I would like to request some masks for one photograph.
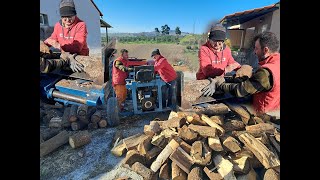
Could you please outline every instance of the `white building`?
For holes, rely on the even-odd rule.
[[[101,54],[101,34],[100,27],[101,19],[103,15],[93,1],[94,0],[74,0],[77,16],[86,23],[88,32],[87,40],[88,46],[90,50],[90,55]],[[53,30],[54,25],[60,20],[59,6],[60,0],[40,0],[40,39],[45,39],[50,36]]]

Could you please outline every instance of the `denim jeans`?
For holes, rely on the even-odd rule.
[[[177,82],[178,81],[174,80],[167,83],[165,84],[167,85],[162,86],[161,90],[162,92],[162,101],[163,107],[173,107],[171,106],[176,105],[177,86]],[[166,103],[167,102],[169,103]]]

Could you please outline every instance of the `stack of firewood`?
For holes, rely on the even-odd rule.
[[[181,111],[177,112],[171,112],[168,120],[163,121],[155,120],[144,126],[144,132],[139,133],[121,140],[118,139],[111,151],[115,156],[121,156],[126,153],[123,164],[139,174],[145,179],[186,179],[190,180],[209,179],[259,179],[259,177],[265,179],[279,179],[280,171],[280,127],[272,123],[268,119],[256,117],[248,112],[245,108],[239,105],[218,103],[220,104],[210,104],[206,107],[196,109],[186,112]]]
[[[89,107],[86,105],[79,105],[81,106],[75,105],[68,106],[58,105],[53,105],[43,104],[45,108],[41,109],[40,107],[40,116],[43,120],[46,125],[51,128],[66,129],[70,129],[74,131],[79,130],[88,129],[88,130],[107,127],[107,121],[105,117],[106,114],[104,110],[97,109],[96,107]]]

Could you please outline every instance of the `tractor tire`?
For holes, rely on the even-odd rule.
[[[184,75],[182,71],[176,71],[177,75],[177,80],[176,78],[177,82],[177,105],[180,106],[181,106],[181,100],[182,94],[184,87]]]
[[[117,99],[114,97],[112,97],[107,100],[107,121],[108,125],[110,125],[112,127],[118,126],[120,124],[119,113],[119,109]]]

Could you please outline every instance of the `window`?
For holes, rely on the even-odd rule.
[[[48,18],[46,14],[44,14],[40,13],[40,25],[48,25]]]

